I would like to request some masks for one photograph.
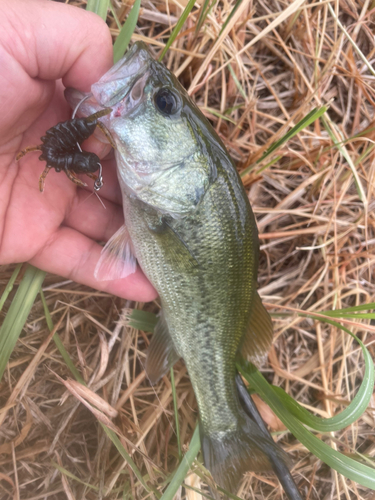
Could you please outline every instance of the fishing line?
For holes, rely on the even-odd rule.
[[[103,207],[105,210],[106,208],[106,207],[104,203],[100,197],[95,189],[95,186],[94,189],[93,194],[95,194],[97,198]]]

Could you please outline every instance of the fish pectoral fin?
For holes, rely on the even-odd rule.
[[[137,263],[129,233],[124,224],[109,240],[102,250],[101,255],[95,269],[94,274],[97,281],[104,281],[125,278],[136,271]]]
[[[146,373],[152,385],[154,385],[160,378],[164,376],[173,365],[177,362],[180,357],[176,351],[168,329],[168,327],[163,312],[161,312],[157,323],[148,349],[145,367]]]
[[[183,239],[176,229],[171,226],[166,220],[164,223],[168,228],[170,232],[170,239],[176,243],[176,248],[179,255],[187,255],[193,267],[199,266],[199,263],[197,259],[191,251],[188,245]]]
[[[158,238],[161,246],[167,250],[166,255],[168,261],[177,271],[189,269],[191,271],[199,269],[199,263],[196,257],[192,252],[182,236],[179,232],[177,227],[173,224],[173,220],[169,217],[161,217],[160,222],[157,226],[153,225],[149,225],[150,232],[151,230],[157,239]]]
[[[272,321],[267,311],[264,307],[258,293],[256,292],[253,308],[247,330],[244,337],[240,351],[243,358],[259,367],[263,361],[272,344],[273,336],[273,328]]]

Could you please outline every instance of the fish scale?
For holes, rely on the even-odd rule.
[[[171,336],[177,351],[185,361],[198,403],[202,424],[211,431],[220,431],[236,425],[233,414],[239,407],[235,386],[235,360],[237,349],[247,324],[250,312],[257,264],[255,253],[250,251],[250,243],[256,235],[255,223],[246,197],[237,176],[230,178],[219,164],[217,181],[209,190],[195,213],[181,221],[173,221],[182,240],[189,242],[189,249],[199,263],[193,269],[188,265],[177,273],[172,263],[162,265],[168,252],[168,240],[165,247],[161,237],[148,228],[155,225],[159,215],[155,211],[154,220],[148,225],[142,209],[134,210],[131,199],[124,195],[124,209],[127,225],[139,263],[159,293]],[[228,190],[233,194],[232,209],[228,210]],[[228,254],[233,264],[228,267]],[[241,234],[242,240],[240,246],[237,240]],[[187,303],[194,314],[186,310]],[[202,379],[210,382],[202,385]],[[187,281],[186,285],[181,285],[182,281]]]

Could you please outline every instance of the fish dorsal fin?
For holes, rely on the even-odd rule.
[[[246,333],[244,337],[240,351],[242,356],[246,360],[251,362],[257,366],[261,364],[270,348],[272,344],[273,336],[273,328],[272,321],[268,313],[262,303],[259,295],[256,291],[254,303],[250,319]]]
[[[151,384],[154,385],[160,378],[164,376],[180,357],[176,351],[172,340],[170,336],[167,324],[163,312],[161,312],[152,337],[147,353],[145,369]]]
[[[102,250],[101,255],[95,269],[94,274],[95,278],[99,281],[104,281],[124,278],[136,271],[136,259],[129,233],[124,224],[109,240]]]

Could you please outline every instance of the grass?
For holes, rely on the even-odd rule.
[[[292,458],[294,476],[305,499],[369,498],[372,481],[361,480],[360,471],[370,475],[374,454],[375,405],[371,367],[374,349],[374,226],[375,114],[372,2],[295,2],[186,2],[141,2],[138,24],[131,39],[144,39],[159,58],[173,32],[175,37],[162,59],[177,75],[215,127],[235,161],[257,217],[261,243],[259,291],[274,319],[275,341],[261,374],[242,365],[245,380],[260,394],[259,408],[275,437]],[[196,403],[183,362],[176,363],[173,373],[151,388],[143,372],[144,356],[159,304],[135,304],[47,275],[42,296],[37,294],[41,281],[31,291],[37,297],[29,315],[17,318],[20,329],[8,328],[9,318],[27,281],[16,265],[0,268],[2,299],[0,342],[5,342],[0,361],[6,366],[0,385],[0,498],[76,498],[143,499],[150,498],[198,500],[211,497],[206,485],[211,484],[198,452]],[[272,474],[247,473],[236,496],[245,499],[282,498],[282,492]],[[122,3],[90,2],[91,10],[111,8],[107,21],[115,39],[119,33],[118,22],[133,24],[138,2]],[[324,464],[324,459],[333,468],[337,460],[358,471],[346,478]],[[80,403],[73,394],[74,384],[63,384],[72,377],[81,381]],[[117,45],[120,58],[128,34],[125,30]],[[186,5],[187,20],[174,30]],[[360,338],[367,351],[361,349],[348,332]],[[201,19],[200,31],[194,30]],[[301,404],[296,405],[285,393]]]

